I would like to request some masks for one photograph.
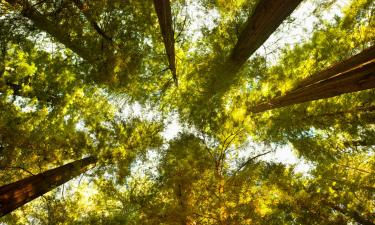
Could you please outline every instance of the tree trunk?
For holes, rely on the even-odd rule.
[[[91,62],[97,60],[92,56],[96,55],[91,53],[88,49],[83,46],[83,44],[71,38],[68,32],[64,32],[67,30],[59,25],[48,19],[36,9],[27,1],[6,0],[9,4],[13,6],[20,5],[22,8],[22,15],[27,18],[31,20],[35,26],[41,30],[46,32],[56,39],[57,41],[61,43],[74,52],[82,58],[86,60]],[[91,49],[94,46],[90,46]],[[91,51],[95,53],[95,50]]]
[[[361,53],[333,66],[328,69],[314,75],[301,81],[297,87],[283,95],[270,100],[270,101],[261,103],[248,109],[249,112],[257,113],[273,109],[300,103],[337,96],[346,93],[350,93],[368,89],[375,88],[375,47],[371,47]]]
[[[342,62],[331,67],[313,76],[308,77],[299,83],[296,88],[300,88],[305,87],[307,86],[331,77],[334,75],[345,72],[360,65],[370,61],[374,59],[375,53],[375,46],[373,46],[352,57],[343,61]]]
[[[169,69],[171,70],[174,81],[177,86],[178,82],[177,78],[175,60],[174,31],[172,25],[172,21],[171,10],[170,1],[168,0],[154,0],[154,4],[160,26],[166,52],[168,59],[169,65]]]
[[[23,179],[13,183],[0,187],[0,217],[5,215],[11,212],[19,207],[40,196],[41,196],[49,191],[62,184],[81,174],[89,169],[91,164],[94,164],[97,160],[93,157],[88,157],[59,167],[54,169],[49,170],[39,174]]]
[[[295,9],[299,4],[303,0],[261,0],[256,7],[253,14],[247,19],[246,25],[244,29],[241,33],[235,46],[230,56],[230,62],[237,65],[237,67],[241,67],[252,54],[260,47],[279,26]]]
[[[220,66],[214,72],[218,77],[212,81],[212,84],[209,84],[208,90],[214,90],[219,93],[225,93],[230,86],[232,84],[236,82],[237,74],[240,69],[248,59],[270,36],[280,25],[296,8],[302,0],[260,0],[253,13],[247,20],[246,24],[239,37],[238,40],[229,57],[224,64]]]

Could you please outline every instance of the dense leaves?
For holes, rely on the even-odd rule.
[[[293,5],[281,1],[247,0],[110,1],[62,0],[55,1],[5,0],[0,2],[0,186],[90,156],[98,160],[94,168],[1,218],[0,224],[274,224],[374,224],[375,96],[374,89],[341,92],[328,98],[295,102],[279,108],[272,104],[275,98],[289,94],[302,85],[302,81],[367,49],[373,48],[375,37],[374,2],[370,0],[325,1],[319,0],[292,1]],[[288,152],[289,158],[298,157],[306,168],[301,173],[298,165],[271,158],[281,151]],[[370,69],[362,82],[374,82],[374,70]],[[297,29],[298,42],[291,43],[290,33]],[[271,105],[264,110],[255,110],[260,103]],[[270,6],[267,2],[280,3],[284,8]],[[272,15],[273,22],[263,15]],[[247,41],[257,44],[246,47]],[[374,56],[370,54],[369,59],[373,64]],[[303,15],[310,10],[312,15]]]

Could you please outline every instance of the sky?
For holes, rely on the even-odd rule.
[[[267,58],[273,63],[277,63],[278,53],[282,46],[287,45],[295,45],[309,38],[314,28],[314,24],[319,20],[312,14],[314,10],[319,3],[324,2],[323,0],[309,0],[302,2],[300,6],[293,12],[291,16],[293,23],[284,22],[278,29],[256,52],[254,55],[267,55]],[[207,11],[203,6],[199,5],[198,1],[190,0],[186,0],[186,10],[180,13],[182,17],[188,16],[189,23],[185,30],[189,32],[188,36],[194,40],[198,40],[203,37],[201,31],[203,27],[210,29],[215,27],[214,21],[220,18],[220,13],[215,9]],[[296,165],[295,171],[306,174],[313,166],[303,159],[298,157],[293,151],[291,145],[285,145],[277,147],[276,151],[261,157],[261,160],[272,162],[278,162],[290,165]],[[141,117],[150,120],[158,116],[158,112],[153,111],[149,109],[144,109],[138,102],[131,105],[123,103],[121,113],[125,118],[134,117]],[[169,122],[166,126],[162,134],[167,141],[175,138],[182,128],[177,115],[171,115]],[[349,0],[337,0],[333,6],[321,16],[327,20],[332,20],[335,15],[340,15],[341,9],[349,3]],[[49,43],[49,45],[43,47],[53,52],[56,47],[50,40],[46,42],[36,42],[39,43]],[[44,33],[41,33],[41,38],[46,38]],[[151,158],[156,157],[151,154]]]
[[[272,63],[276,63],[278,55],[280,48],[286,44],[293,45],[297,44],[310,37],[315,23],[319,20],[311,15],[316,6],[312,1],[304,1],[291,16],[294,18],[294,24],[289,24],[285,23],[280,26],[277,33],[273,34],[255,54],[263,55],[267,55]],[[191,37],[196,40],[202,38],[200,31],[202,27],[214,28],[214,20],[219,18],[220,14],[215,10],[206,13],[201,6],[192,0],[187,0],[188,4],[187,9],[190,21],[190,27],[185,29],[191,31]],[[288,165],[295,165],[294,171],[300,173],[307,175],[314,166],[302,158],[297,156],[290,145],[283,145],[275,149],[277,150],[260,158],[265,161],[282,163]],[[158,155],[155,151],[151,150],[147,156],[149,160],[145,163],[138,161],[133,164],[132,171],[140,174],[144,174],[148,172],[155,173],[155,169],[158,161]],[[122,113],[125,116],[131,115],[136,117],[141,116],[151,120],[158,113],[141,108],[142,106],[136,103],[132,105],[124,105]],[[167,140],[175,138],[182,128],[177,115],[171,115],[169,122],[162,133],[163,137]],[[332,20],[335,15],[340,15],[340,9],[348,4],[349,0],[338,0],[331,10],[323,14],[323,18],[327,20]],[[91,190],[86,187],[84,197],[88,198],[95,193],[87,190]],[[51,42],[47,42],[51,45],[44,47],[52,51],[57,47]],[[72,183],[79,185],[79,177]],[[242,154],[248,154],[245,150]]]
[[[312,13],[323,0],[316,0],[314,1],[305,1],[292,13],[293,23],[284,22],[278,29],[278,31],[271,35],[269,39],[257,50],[255,54],[263,55],[267,55],[268,59],[273,63],[277,62],[279,51],[283,45],[295,45],[311,37],[312,32],[314,28],[314,24],[319,21]],[[209,29],[213,29],[215,25],[212,21],[219,19],[220,15],[217,10],[213,10],[206,12],[203,7],[199,5],[196,1],[187,0],[187,10],[190,21],[190,27],[185,28],[191,32],[192,38],[196,40],[202,38],[201,28],[206,27]],[[282,163],[288,165],[295,165],[295,172],[306,174],[313,168],[313,165],[302,158],[299,158],[293,151],[290,145],[276,147],[276,151],[261,157],[261,160]],[[332,21],[336,15],[341,15],[341,11],[349,2],[349,0],[337,0],[330,8],[322,14],[322,18],[328,21]],[[167,140],[173,139],[181,130],[181,125],[178,121],[178,117],[174,116],[164,130],[163,135]]]

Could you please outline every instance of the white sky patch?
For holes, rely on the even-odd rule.
[[[214,28],[216,26],[215,25],[214,21],[220,18],[220,14],[216,9],[208,10],[208,11],[202,6],[197,2],[191,1],[187,1],[187,11],[189,18],[190,22],[190,26],[185,29],[189,32],[187,32],[187,35],[191,37],[192,41],[196,41],[201,38],[203,37],[203,35],[201,31],[202,28],[206,28],[210,30]]]
[[[142,113],[141,112],[142,110],[142,106],[138,103],[135,103],[131,104],[125,104],[121,106],[121,116],[125,118],[137,117],[141,117]]]
[[[302,158],[299,158],[292,150],[291,145],[286,145],[282,146],[277,146],[275,151],[268,154],[259,158],[261,160],[269,162],[281,163],[288,166],[295,166],[294,171],[306,175],[313,169],[313,165]],[[147,161],[137,160],[132,166],[132,174],[134,173],[139,175],[143,175],[147,173],[156,174],[157,172],[152,170],[158,165],[160,159],[160,155],[155,150],[149,150],[146,156]],[[178,114],[171,114],[165,122],[166,125],[164,130],[161,134],[166,141],[168,141],[176,137],[178,133],[183,131],[183,126],[179,121]],[[149,111],[144,109],[141,104],[135,103],[134,104],[125,106],[122,113],[129,116],[149,117],[153,117],[156,112]],[[252,157],[251,155],[259,154],[268,150],[267,147],[250,141],[249,145],[250,147],[244,150],[240,150],[239,153],[238,158]],[[150,115],[148,116],[141,112],[150,113]]]
[[[15,96],[7,96],[7,101],[8,103],[12,103],[16,106],[19,107],[20,111],[24,113],[28,113],[35,112],[37,109],[35,104],[32,104],[32,99],[19,96],[13,95]]]
[[[180,123],[179,124],[178,116],[175,114],[174,114],[170,116],[171,119],[167,124],[163,132],[162,131],[162,136],[168,141],[176,137],[178,133],[182,130],[182,127]]]
[[[64,45],[54,42],[46,32],[42,31],[40,33],[35,36],[31,36],[27,37],[28,39],[34,43],[36,48],[47,52],[52,54],[52,55],[56,52],[60,53],[63,57],[65,56],[65,52],[60,50],[63,49],[64,49]]]
[[[126,120],[134,118],[140,118],[140,119],[148,121],[159,120],[161,119],[161,113],[156,110],[150,106],[144,106],[137,102],[131,103],[125,102],[121,103],[121,104],[115,101],[112,101],[112,104],[116,105],[116,106],[118,110],[117,115],[123,119]]]
[[[313,13],[317,7],[320,1],[304,1],[291,15],[292,23],[288,20],[284,21],[279,27],[257,51],[252,55],[255,56],[256,54],[264,56],[266,55],[268,60],[272,63],[276,63],[278,58],[280,54],[280,50],[286,45],[292,46],[303,42],[311,37],[313,33],[314,29],[314,25],[320,21]],[[342,8],[348,5],[350,1],[348,0],[337,0],[329,9],[323,12],[322,18],[327,21],[333,21],[335,16],[342,16]]]
[[[287,165],[295,165],[295,167],[294,171],[298,173],[307,174],[312,168],[313,170],[313,165],[302,158],[300,158],[292,151],[291,146],[287,145],[283,145],[285,146],[277,147],[275,152],[272,152],[268,154],[261,157],[260,158],[265,161],[272,162],[281,163]]]
[[[261,143],[257,143],[251,140],[250,136],[247,145],[242,149],[238,150],[237,156],[232,163],[230,161],[231,167],[235,168],[238,166],[235,161],[240,160],[246,160],[258,156],[271,150],[273,151],[260,157],[255,160],[268,162],[279,163],[283,164],[286,166],[294,166],[294,172],[298,173],[302,173],[304,175],[308,175],[310,171],[314,168],[313,164],[300,157],[297,156],[290,145],[277,145],[271,144],[271,146]]]
[[[135,177],[154,176],[154,177],[158,175],[157,167],[158,167],[161,157],[157,150],[148,150],[146,154],[146,160],[142,160],[141,158],[136,159],[132,164],[131,167],[131,175]]]

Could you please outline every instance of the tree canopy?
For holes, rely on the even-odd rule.
[[[12,225],[37,224],[311,224],[375,224],[375,44],[375,2],[370,0],[152,0],[106,0],[98,1],[76,0],[1,0],[0,5],[0,214],[0,224]],[[294,164],[275,157],[284,151],[284,158],[296,158]]]

